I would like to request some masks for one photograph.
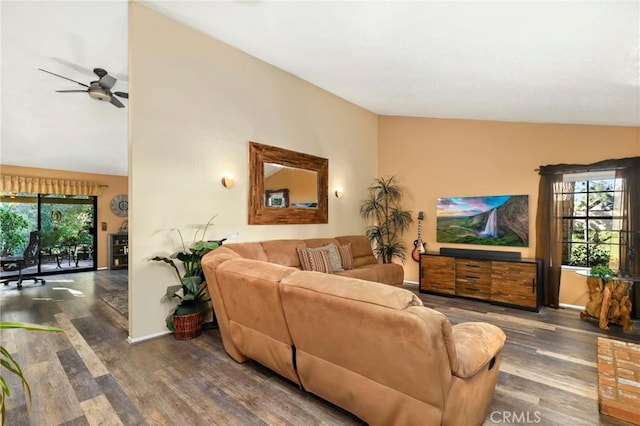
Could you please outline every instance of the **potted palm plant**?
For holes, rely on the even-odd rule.
[[[401,208],[401,203],[403,196],[403,191],[395,175],[388,178],[383,177],[375,179],[373,184],[369,188],[368,198],[363,201],[360,210],[361,216],[372,223],[366,228],[366,236],[372,244],[374,254],[384,263],[391,263],[396,256],[404,262],[407,248],[401,237],[402,233],[407,230],[412,221],[411,212]]]
[[[222,241],[205,241],[204,236],[213,219],[212,217],[202,229],[202,238],[198,239],[200,227],[196,230],[193,242],[188,247],[179,228],[175,230],[180,239],[181,245],[179,250],[168,256],[159,255],[153,257],[149,261],[162,262],[170,266],[173,270],[177,279],[177,284],[169,285],[162,299],[166,301],[178,300],[178,305],[166,316],[166,324],[168,329],[174,332],[174,337],[179,340],[186,340],[199,336],[203,328],[204,311],[210,298],[208,294],[201,263],[202,257],[210,251],[216,249]]]

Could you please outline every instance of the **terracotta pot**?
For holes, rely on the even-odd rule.
[[[177,340],[187,340],[192,339],[201,335],[203,328],[203,314],[201,311],[196,313],[181,315],[174,315],[174,338]]]

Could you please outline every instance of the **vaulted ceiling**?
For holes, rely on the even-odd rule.
[[[145,1],[148,6],[378,114],[431,117],[533,122],[640,126],[640,3],[636,1],[546,2],[391,2],[261,2]],[[121,175],[127,175],[127,108],[120,109],[80,93],[55,93],[56,90],[83,89],[76,84],[37,70],[43,68],[86,84],[98,78],[90,70],[99,66],[118,78],[113,90],[127,92],[127,1],[91,2],[0,2],[2,25],[2,132],[0,163]]]

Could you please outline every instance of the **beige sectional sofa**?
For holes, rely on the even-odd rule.
[[[373,255],[370,243],[365,236],[357,235],[354,236],[342,236],[334,238],[320,238],[301,240],[293,239],[234,244],[227,244],[223,247],[232,249],[242,257],[301,269],[301,264],[296,248],[317,248],[332,243],[337,246],[344,245],[350,245],[353,258],[353,268],[335,274],[398,286],[403,286],[404,272],[402,266],[398,264],[383,264],[378,262],[377,258]]]
[[[351,412],[371,425],[480,425],[486,417],[497,381],[501,350],[506,339],[501,329],[486,323],[463,323],[452,326],[443,314],[423,306],[421,300],[411,291],[344,274],[340,275],[300,270],[293,254],[301,244],[322,245],[327,239],[285,240],[225,245],[207,254],[202,262],[225,349],[238,363],[253,359],[315,394]],[[378,270],[372,263],[365,276],[371,278],[372,271],[395,284],[392,273]],[[339,242],[349,241],[354,248],[363,239],[353,236],[335,238]],[[354,266],[361,259],[360,267],[368,266],[361,252],[354,249]]]

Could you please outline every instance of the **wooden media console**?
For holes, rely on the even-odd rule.
[[[420,256],[419,287],[419,292],[469,298],[538,312],[541,304],[541,272],[542,264],[540,260],[532,259],[510,259],[492,255],[492,251],[478,252],[471,251],[468,255],[462,250],[453,255],[445,255],[438,253],[425,253]],[[480,257],[474,254],[480,252]]]

